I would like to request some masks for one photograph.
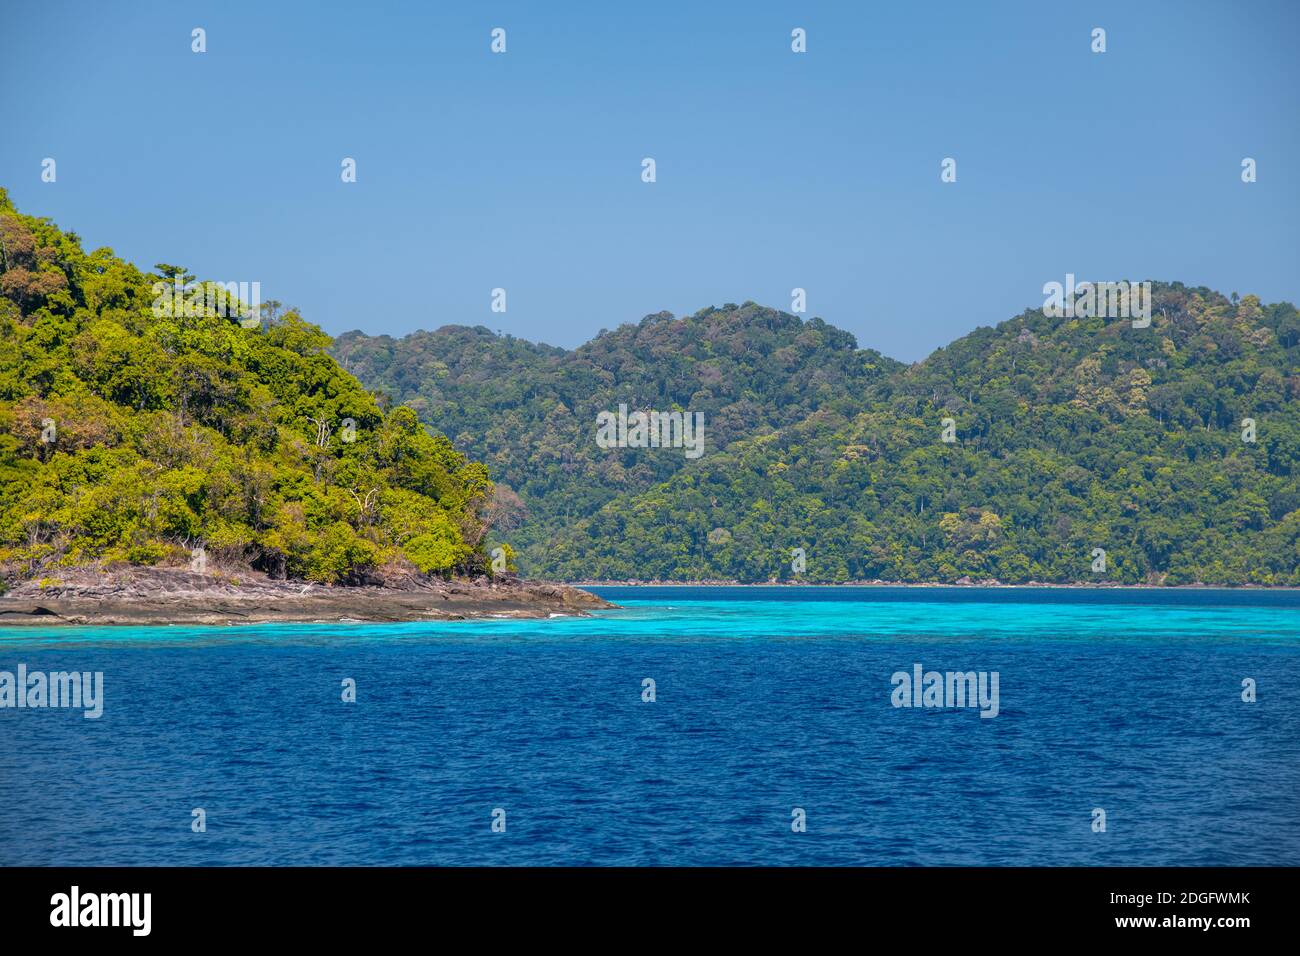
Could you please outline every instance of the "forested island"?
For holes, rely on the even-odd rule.
[[[826,323],[747,303],[624,324],[571,351],[455,324],[397,339],[350,332],[333,341],[296,311],[267,301],[251,320],[217,310],[159,311],[159,285],[206,286],[181,266],[159,264],[147,273],[46,220],[19,213],[0,190],[0,579],[11,615],[92,619],[105,601],[160,608],[191,606],[189,620],[208,621],[214,601],[234,619],[311,619],[314,612],[382,619],[582,611],[601,602],[578,591],[519,585],[515,572],[543,580],[1300,586],[1300,316],[1292,304],[1156,282],[1150,326],[1107,318],[1049,318],[1039,308],[974,332],[910,366],[858,346],[853,336]],[[704,422],[703,455],[656,447],[603,447],[596,423],[624,406]],[[365,612],[368,591],[405,597]],[[339,594],[361,609],[348,615]]]
[[[1150,325],[1108,318],[1050,318],[1038,307],[992,327],[982,327],[910,366],[858,347],[853,336],[826,323],[747,303],[706,309],[684,318],[660,313],[603,333],[573,351],[535,344],[478,327],[447,326],[397,339],[351,332],[338,337],[332,353],[364,382],[407,404],[491,470],[506,508],[495,532],[514,546],[524,573],[565,581],[1005,583],[1300,586],[1300,319],[1294,306],[1173,283],[1154,283]],[[598,414],[619,407],[702,412],[708,436],[705,454],[692,461],[676,450],[598,447],[594,437]]]
[[[20,214],[0,189],[0,585],[6,590],[0,620],[309,620],[325,615],[381,620],[574,612],[604,603],[568,588],[529,588],[515,582],[509,551],[492,558],[484,543],[494,512],[495,491],[486,467],[458,452],[447,438],[424,427],[411,407],[385,407],[325,351],[331,340],[297,313],[268,302],[251,323],[235,314],[157,308],[158,289],[180,278],[192,288],[205,285],[180,267],[162,263],[147,274],[105,249],[84,252],[79,237],[46,220]]]

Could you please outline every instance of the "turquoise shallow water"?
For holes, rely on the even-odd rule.
[[[1296,864],[1300,858],[1300,599],[1297,592],[639,588],[599,590],[624,607],[588,618],[389,625],[0,629],[0,669],[103,671],[106,706],[98,721],[67,710],[0,711],[0,863],[663,864]],[[923,670],[999,672],[999,715],[982,719],[976,708],[894,707],[892,674]],[[207,833],[190,832],[194,807],[207,810]],[[344,678],[357,681],[357,703],[339,700]],[[1245,677],[1257,682],[1257,701],[1240,700]],[[1096,808],[1107,810],[1107,832],[1091,830]],[[507,811],[506,832],[490,830],[496,808]],[[795,807],[807,815],[806,833],[790,829]],[[655,680],[656,700],[642,701],[644,679]]]
[[[545,621],[504,619],[437,623],[375,624],[355,623],[144,627],[0,628],[0,649],[203,644],[332,644],[458,640],[478,643],[513,639],[551,641],[599,639],[689,641],[719,639],[740,641],[791,638],[989,640],[1185,641],[1245,640],[1286,645],[1300,640],[1300,591],[1184,590],[1174,591],[851,588],[604,587],[591,589],[620,606],[588,618],[560,617]]]

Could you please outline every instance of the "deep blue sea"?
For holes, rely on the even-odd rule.
[[[1300,592],[793,588],[596,588],[623,607],[588,618],[431,624],[47,629],[0,628],[0,671],[102,671],[104,716],[90,721],[74,710],[0,709],[0,864],[406,864],[1121,865],[1300,864]],[[893,674],[932,671],[999,673],[999,714],[989,719],[972,707],[895,707]],[[342,702],[342,681],[356,681],[356,703]],[[193,809],[206,813],[206,832],[192,832]],[[1094,832],[1094,809],[1106,811],[1106,832]],[[1242,701],[1246,678],[1255,681],[1257,700]],[[806,832],[792,829],[796,807],[805,812]],[[492,829],[496,809],[505,811],[505,832]],[[654,680],[654,702],[642,700],[646,678]]]

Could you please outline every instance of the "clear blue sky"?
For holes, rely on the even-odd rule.
[[[206,279],[261,281],[264,296],[296,305],[327,330],[398,334],[450,323],[480,324],[567,347],[653,311],[687,312],[748,298],[788,310],[793,286],[807,288],[809,310],[892,356],[910,361],[962,334],[1042,303],[1042,284],[1071,272],[1090,279],[1172,279],[1276,299],[1300,299],[1300,2],[748,3],[171,3],[5,0],[0,6],[0,80],[7,96],[0,128],[0,182],[24,212],[46,216],[146,268],[159,261],[183,264]],[[490,289],[508,289],[508,312],[490,312]],[[491,54],[489,31],[507,29],[508,53]],[[358,183],[340,182],[342,157],[357,158]],[[790,52],[791,28],[808,30],[808,53]],[[957,158],[958,182],[940,183],[940,161]],[[207,29],[208,53],[191,53],[190,30]],[[1257,159],[1259,182],[1241,183],[1240,161]],[[1107,29],[1107,53],[1090,52],[1090,30]],[[56,184],[39,181],[45,156],[58,160]],[[641,183],[641,159],[657,160],[658,182]]]

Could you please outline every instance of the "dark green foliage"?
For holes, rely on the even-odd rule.
[[[497,497],[499,535],[519,548],[524,573],[548,572],[545,556],[554,534],[612,501],[645,491],[673,476],[688,463],[681,450],[600,449],[594,441],[596,413],[617,408],[702,411],[706,419],[706,456],[743,437],[795,424],[817,410],[851,413],[872,383],[902,366],[874,351],[857,349],[853,337],[816,319],[808,321],[749,303],[675,320],[663,313],[606,333],[572,352],[495,335],[486,329],[450,326],[396,340],[351,332],[338,337],[333,351],[343,366],[371,386],[394,394],[487,464],[504,488]],[[508,509],[512,489],[526,502],[527,518]]]
[[[513,533],[524,573],[564,579],[791,580],[791,548],[807,550],[806,580],[953,581],[965,576],[1006,581],[1300,584],[1300,318],[1291,304],[1263,305],[1252,295],[1234,302],[1207,289],[1157,284],[1151,327],[1135,330],[1127,320],[1051,319],[1036,311],[974,332],[910,368],[856,347],[847,333],[746,303],[677,320],[658,315],[605,334],[572,352],[494,336],[487,330],[450,327],[396,341],[350,333],[337,340],[336,355],[364,381],[409,402],[520,493],[528,513]],[[640,409],[704,411],[707,453],[695,462],[670,449],[599,449],[594,441],[596,413],[623,402]],[[944,417],[955,419],[958,442],[939,441]],[[1242,441],[1244,418],[1256,420],[1257,442]],[[1096,547],[1106,550],[1106,573],[1091,571]]]

